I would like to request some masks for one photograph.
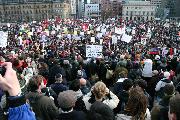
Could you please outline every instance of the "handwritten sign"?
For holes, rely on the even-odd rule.
[[[86,57],[91,58],[89,57],[102,58],[102,47],[103,49],[102,45],[86,45]]]

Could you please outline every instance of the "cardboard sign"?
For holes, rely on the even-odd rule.
[[[102,49],[103,49],[102,45],[86,45],[86,57],[88,58],[93,57],[98,58],[102,58]]]

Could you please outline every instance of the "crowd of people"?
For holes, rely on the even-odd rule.
[[[180,62],[180,43],[180,27],[176,22],[168,21],[128,21],[120,19],[107,19],[106,21],[90,19],[85,20],[65,19],[57,19],[53,20],[47,20],[39,22],[33,20],[31,23],[9,24],[1,26],[1,34],[7,34],[7,44],[0,43],[0,74],[0,119],[3,120],[92,120],[180,120]],[[87,45],[98,45],[102,46],[102,53],[98,53],[100,56],[92,56],[87,57],[86,48]],[[97,52],[92,50],[93,54]],[[6,41],[5,37],[2,42]]]

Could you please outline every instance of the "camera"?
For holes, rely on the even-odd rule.
[[[6,72],[6,68],[3,66],[4,67],[0,66],[0,73],[3,77],[4,76]]]

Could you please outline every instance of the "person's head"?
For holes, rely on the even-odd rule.
[[[102,82],[98,82],[93,86],[93,90],[92,91],[95,96],[96,99],[102,99],[106,94],[106,85]]]
[[[69,89],[74,91],[78,91],[80,88],[80,81],[78,80],[73,80],[70,84]]]
[[[119,77],[122,78],[126,78],[128,74],[128,73],[127,69],[122,70],[124,71],[119,72]]]
[[[141,86],[142,90],[145,90],[147,86],[147,82],[145,80],[141,79],[140,79],[136,81],[136,83],[140,88]]]
[[[56,82],[62,83],[63,81],[62,74],[59,73],[55,75],[55,78]]]
[[[150,57],[148,54],[146,55],[145,56],[146,59],[150,59]]]
[[[97,101],[93,103],[90,109],[88,118],[90,119],[88,120],[114,120],[114,117],[113,110],[109,108],[110,107],[105,104],[101,102]]]
[[[67,91],[60,92],[57,99],[59,107],[64,111],[70,111],[75,105],[77,98],[76,100],[75,92],[71,90],[67,90]]]
[[[167,84],[167,86],[166,84],[164,88],[163,91],[164,89],[164,94],[167,95],[173,95],[175,92],[175,88],[173,84]]]
[[[135,86],[137,87],[131,88],[129,95],[129,98],[126,106],[125,109],[126,112],[135,119],[137,119],[137,118],[141,120],[144,120],[144,118],[148,104],[148,102],[147,98],[142,90],[139,86]]]
[[[77,78],[82,78],[83,77],[83,73],[82,70],[78,70],[77,73]]]
[[[29,80],[28,87],[28,91],[34,92],[40,90],[45,87],[44,83],[43,79],[44,81],[44,77],[40,75],[36,75],[34,76]]]
[[[165,79],[169,79],[170,75],[171,74],[167,71],[164,72],[164,77]]]
[[[169,112],[168,117],[169,115],[169,120],[180,120],[180,94],[177,94],[170,99],[169,108]]]
[[[131,79],[125,79],[122,84],[124,90],[128,91],[133,85],[133,83]]]

